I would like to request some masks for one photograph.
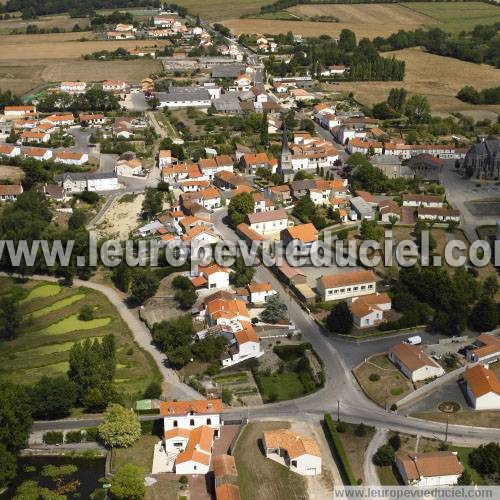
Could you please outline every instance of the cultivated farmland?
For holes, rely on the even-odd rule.
[[[0,341],[0,379],[25,384],[35,383],[42,375],[53,376],[65,373],[68,368],[68,359],[69,351],[75,342],[87,338],[101,338],[110,333],[114,334],[117,342],[118,360],[115,381],[121,393],[140,396],[149,383],[160,378],[154,363],[135,343],[128,328],[112,305],[100,293],[84,287],[74,288],[64,288],[55,283],[29,281],[25,283],[17,283],[8,278],[0,278],[1,295],[12,295],[18,297],[23,320],[19,334],[13,341]],[[94,319],[87,321],[78,319],[79,311],[85,304],[94,307]]]
[[[261,6],[272,3],[272,0],[212,0],[208,1],[204,0],[183,0],[178,3],[187,8],[190,13],[199,15],[206,20],[214,21],[240,17],[242,15],[258,13]]]
[[[347,92],[353,91],[357,100],[364,104],[369,105],[385,100],[391,87],[404,86],[409,92],[422,94],[427,96],[434,112],[449,113],[455,111],[476,111],[476,107],[458,100],[455,96],[458,90],[467,84],[480,88],[486,88],[496,86],[500,80],[500,70],[487,65],[481,65],[444,57],[427,53],[417,48],[412,48],[382,54],[386,57],[393,55],[398,59],[406,60],[406,73],[404,82],[348,82],[327,87],[332,91]],[[481,110],[500,112],[500,105],[482,105]]]

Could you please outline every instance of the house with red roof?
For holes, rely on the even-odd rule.
[[[496,373],[481,364],[478,364],[466,370],[465,375],[466,389],[467,395],[472,406],[477,410],[500,410],[500,381],[497,376]]]
[[[229,269],[224,268],[215,263],[212,264],[207,266],[199,267],[199,275],[191,279],[191,281],[195,288],[206,288],[210,290],[213,290],[229,288],[229,279],[230,273]]]

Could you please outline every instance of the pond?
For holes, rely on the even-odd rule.
[[[49,465],[59,466],[71,464],[77,467],[77,472],[68,476],[64,477],[64,483],[78,481],[79,483],[75,490],[71,493],[65,492],[68,499],[75,498],[88,499],[93,491],[100,486],[99,479],[104,476],[105,468],[105,457],[94,458],[80,457],[56,456],[24,456],[18,458],[18,474],[7,491],[0,495],[0,499],[8,499],[13,497],[18,486],[25,481],[36,481],[40,486],[54,490],[56,485],[50,477],[44,477],[41,473],[43,467]]]

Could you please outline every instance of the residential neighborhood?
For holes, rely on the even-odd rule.
[[[0,5],[0,44],[30,45],[41,62],[10,56],[0,75],[0,417],[0,496],[17,499],[40,498],[244,500],[275,498],[325,499],[394,485],[419,494],[427,488],[497,494],[500,474],[500,289],[498,273],[500,230],[500,141],[498,88],[480,86],[479,67],[498,74],[497,24],[465,24],[466,14],[447,32],[446,3],[419,2],[415,9],[430,9],[395,30],[391,10],[402,9],[401,20],[417,14],[406,4],[265,3],[257,5],[139,2],[44,6],[7,0]],[[421,54],[470,65],[461,73],[443,63],[427,69],[447,81],[425,93],[413,59]],[[30,78],[30,89],[9,84],[15,61]],[[76,72],[62,47],[77,51],[85,72]],[[477,12],[500,8],[492,2],[476,4]],[[58,63],[48,63],[50,50],[58,51]]]

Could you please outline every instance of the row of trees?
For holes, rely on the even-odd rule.
[[[75,112],[88,111],[112,111],[120,108],[119,99],[116,95],[110,92],[105,92],[102,88],[97,86],[89,89],[83,94],[73,95],[65,93],[46,94],[39,102],[37,107],[40,112],[67,111]]]
[[[457,98],[465,102],[473,104],[500,104],[500,87],[487,88],[480,90],[478,90],[471,86],[465,86],[458,91]]]
[[[427,97],[416,94],[407,99],[407,91],[403,88],[394,88],[390,90],[387,100],[374,105],[372,111],[374,117],[381,120],[392,119],[406,116],[409,124],[417,125],[419,124],[431,122],[431,108],[429,103]]]
[[[434,54],[451,57],[467,61],[490,64],[496,67],[500,67],[500,55],[497,48],[500,41],[498,33],[500,29],[500,22],[490,25],[477,25],[471,32],[463,32],[457,35],[446,32],[438,28],[433,28],[428,30],[420,29],[409,31],[400,30],[386,38],[376,37],[373,42],[377,48],[382,51],[398,50],[410,47],[423,47],[428,51]]]

